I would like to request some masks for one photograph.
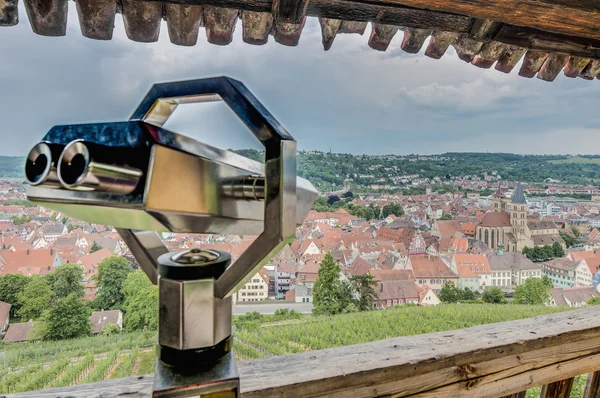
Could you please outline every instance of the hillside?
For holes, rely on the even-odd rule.
[[[555,155],[521,155],[502,153],[449,153],[425,156],[415,155],[404,156],[392,155],[378,156],[342,154],[303,151],[298,153],[297,163],[298,175],[311,181],[319,190],[324,191],[340,189],[345,183],[355,187],[368,187],[372,184],[389,184],[393,182],[393,177],[414,176],[431,179],[437,176],[443,182],[455,177],[468,176],[482,177],[483,173],[496,171],[503,180],[542,183],[548,178],[574,184],[600,184],[600,170],[598,166],[600,157],[571,157]],[[22,166],[24,161],[23,157],[5,157],[0,157],[0,177],[18,178],[23,176]],[[263,154],[255,150],[249,149],[235,151],[254,160],[262,160]],[[398,187],[412,193],[409,186]]]
[[[326,317],[307,316],[297,319],[272,323],[273,317],[252,314],[235,318],[236,327],[234,351],[237,360],[252,359],[360,343],[400,336],[405,336],[470,327],[477,325],[526,318],[563,311],[569,309],[539,306],[497,305],[484,304],[480,305],[462,304],[431,307],[406,306],[383,311],[374,311]],[[0,351],[6,351],[6,361],[0,361],[0,394],[71,385],[129,376],[153,373],[154,354],[153,345],[155,338],[151,332],[137,332],[110,336],[102,336],[37,343],[0,343]]]

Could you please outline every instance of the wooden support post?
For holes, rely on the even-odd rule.
[[[569,398],[573,384],[574,378],[570,378],[563,380],[559,381],[549,384],[543,386],[541,391],[540,398]]]
[[[368,22],[349,21],[343,20],[338,31],[338,33],[358,34],[363,35],[366,29],[367,23]]]
[[[233,35],[239,12],[237,9],[206,6],[203,9],[203,13],[206,33],[208,42],[217,45],[227,45],[232,42]]]
[[[501,56],[496,64],[495,69],[504,73],[510,73],[514,67],[528,50],[517,46],[508,46],[504,52]]]
[[[194,46],[198,41],[199,28],[202,24],[203,14],[202,7],[193,5],[182,5],[165,3],[166,19],[168,27],[168,31],[170,40],[173,44],[184,46]]]
[[[537,78],[547,81],[553,81],[563,69],[569,58],[567,55],[551,54],[547,58],[538,74]]]
[[[67,0],[24,0],[25,9],[29,19],[33,32],[40,35],[49,36],[64,36],[66,33],[68,9]]]
[[[1,8],[0,6],[0,26],[12,26],[17,25],[19,21],[18,16],[18,0],[5,0]]]
[[[590,374],[589,373],[587,380],[584,392],[582,398],[600,398],[600,372],[595,372]]]
[[[417,53],[419,52],[428,36],[432,33],[431,30],[423,29],[408,28],[404,28],[404,35],[403,40],[401,44],[401,48],[406,52],[411,53]]]
[[[466,62],[472,62],[474,58],[480,51],[482,49],[483,43],[472,39],[465,34],[458,36],[455,42],[452,44],[456,51],[459,58]]]
[[[433,31],[431,38],[425,53],[426,56],[436,59],[440,59],[444,54],[451,43],[457,38],[458,34],[454,32],[438,31]]]
[[[573,78],[578,77],[585,67],[590,61],[590,58],[576,57],[570,57],[570,58],[564,68],[564,74],[566,77]]]
[[[479,54],[474,57],[472,64],[477,66],[483,68],[489,69],[500,57],[503,54],[507,47],[505,44],[495,41],[484,44]]]
[[[273,15],[270,13],[247,11],[242,11],[242,18],[243,41],[249,44],[258,45],[262,45],[267,43],[269,34],[272,28],[273,22]]]
[[[273,0],[273,12],[275,20],[278,22],[289,24],[303,24],[306,16],[306,7],[308,3],[308,0]]]
[[[116,2],[113,0],[76,0],[76,6],[80,28],[83,36],[93,39],[100,40],[111,40],[113,32],[116,12]]]
[[[341,25],[342,21],[337,19],[323,18],[318,18],[321,26],[322,38],[322,43],[325,51],[328,51],[331,47]]]
[[[398,31],[398,26],[372,23],[372,31],[368,43],[369,47],[379,51],[386,51],[392,39]]]
[[[529,50],[525,55],[519,74],[520,76],[530,78],[534,77],[541,68],[549,54],[547,53]]]
[[[159,35],[162,16],[162,3],[152,2],[148,1],[144,2],[136,0],[122,0],[123,11],[122,11],[124,24],[126,33],[129,39],[138,42],[157,42]]]

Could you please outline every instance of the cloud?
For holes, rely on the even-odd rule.
[[[520,152],[519,143],[528,142],[527,151],[554,152],[579,148],[590,150],[594,149],[599,83],[561,77],[552,83],[517,77],[518,65],[509,76],[498,71],[479,69],[458,59],[451,47],[440,60],[404,53],[400,48],[403,32],[397,32],[387,52],[378,52],[367,47],[370,26],[364,35],[338,34],[330,51],[323,52],[318,19],[308,18],[298,47],[285,47],[274,42],[272,37],[265,46],[252,46],[242,42],[240,21],[229,46],[216,46],[207,44],[203,27],[196,47],[180,47],[171,45],[164,22],[158,43],[145,44],[129,41],[125,34],[121,17],[117,15],[113,40],[107,42],[90,40],[80,35],[74,3],[70,2],[67,37],[47,38],[33,34],[21,4],[21,22],[17,27],[1,28],[0,53],[4,54],[0,67],[0,107],[3,117],[0,134],[3,139],[0,155],[22,155],[55,124],[124,120],[128,118],[152,83],[228,74],[243,81],[297,139],[299,148],[362,153],[438,153],[447,151],[511,149]],[[220,138],[240,129],[239,123],[225,119],[226,112],[216,109],[198,111],[181,107],[172,121],[173,128],[194,135],[222,132]],[[245,141],[235,138],[236,145],[251,145]],[[568,145],[556,145],[568,139]]]

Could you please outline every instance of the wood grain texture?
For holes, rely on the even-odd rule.
[[[507,48],[507,45],[496,41],[492,41],[484,44],[480,52],[473,58],[472,64],[477,66],[481,68],[490,68],[497,61]]]
[[[24,3],[26,12],[32,29],[34,33],[45,36],[64,36],[66,33],[68,9],[67,0],[25,0]]]
[[[162,15],[162,4],[154,2],[144,2],[136,0],[122,0],[122,11],[125,30],[128,38],[131,40],[139,42],[155,42],[158,40]]]
[[[436,59],[440,58],[444,55],[450,44],[456,40],[458,33],[453,32],[441,31],[434,31],[431,36],[431,38],[425,53],[426,56]]]
[[[202,24],[203,20],[203,12],[201,6],[192,6],[173,4],[165,4],[165,9],[169,38],[173,44],[184,46],[193,46],[197,43],[199,32],[199,28]]]
[[[559,381],[546,385],[544,385],[541,391],[540,398],[569,398],[573,384],[575,378],[570,378],[568,379]]]
[[[116,10],[116,2],[113,0],[79,0],[75,3],[78,16],[80,28],[83,36],[93,39],[100,40],[111,40],[114,26]]]
[[[428,36],[432,33],[431,30],[410,28],[404,28],[404,36],[401,44],[401,48],[406,52],[415,54],[419,52]]]
[[[274,19],[279,22],[283,23],[296,24],[300,24],[304,21],[306,14],[306,7],[309,0],[273,0],[273,11]]]
[[[526,398],[527,392],[528,391],[522,391],[517,393],[516,393],[502,397],[503,398]]]
[[[203,8],[203,17],[205,25],[206,34],[208,42],[217,45],[229,45],[233,39],[233,34],[236,24],[239,12],[237,9],[207,6]]]
[[[19,21],[18,14],[18,0],[4,0],[3,5],[0,5],[0,26],[12,26],[17,25]]]
[[[544,63],[537,76],[539,79],[547,81],[553,81],[563,69],[569,58],[567,55],[555,54],[550,54]]]
[[[473,61],[474,57],[479,53],[483,46],[483,43],[470,38],[467,34],[462,34],[457,37],[456,41],[452,44],[456,51],[459,58],[464,61],[469,63]]]
[[[553,383],[600,369],[600,316],[598,307],[579,310],[529,319],[475,327],[461,330],[390,339],[364,344],[256,360],[238,362],[243,397],[302,397],[371,397],[380,396],[445,398],[450,397],[496,397],[519,393],[531,387]],[[42,398],[61,396],[117,397],[116,393],[139,394],[149,391],[150,383],[146,378],[138,379],[130,378],[43,392],[34,395]]]
[[[526,52],[527,50],[521,47],[509,45],[503,53],[496,64],[495,69],[504,73],[510,73]]]
[[[330,49],[341,25],[342,21],[337,19],[323,18],[319,18],[319,22],[321,27],[322,38],[322,42],[324,50],[327,51]]]
[[[262,45],[267,43],[269,34],[272,28],[273,22],[273,17],[271,13],[267,13],[248,11],[242,11],[242,18],[243,41],[249,44],[258,45]]]
[[[526,53],[521,67],[519,73],[520,76],[530,78],[534,77],[541,68],[549,54],[543,52],[530,50]]]
[[[600,398],[600,372],[596,372],[592,373],[588,376],[584,392],[582,398]]]
[[[396,34],[398,30],[397,26],[381,24],[372,24],[372,30],[368,42],[369,47],[379,51],[386,51],[392,39]]]
[[[591,60],[587,58],[572,56],[568,61],[563,70],[565,76],[570,78],[574,78],[579,76],[579,75],[590,61]]]

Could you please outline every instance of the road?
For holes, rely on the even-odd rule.
[[[233,315],[239,315],[254,311],[258,312],[262,314],[274,314],[275,310],[283,308],[287,308],[305,314],[310,314],[313,307],[313,303],[300,303],[278,302],[272,302],[274,303],[256,304],[249,303],[247,304],[237,304],[233,306]]]

